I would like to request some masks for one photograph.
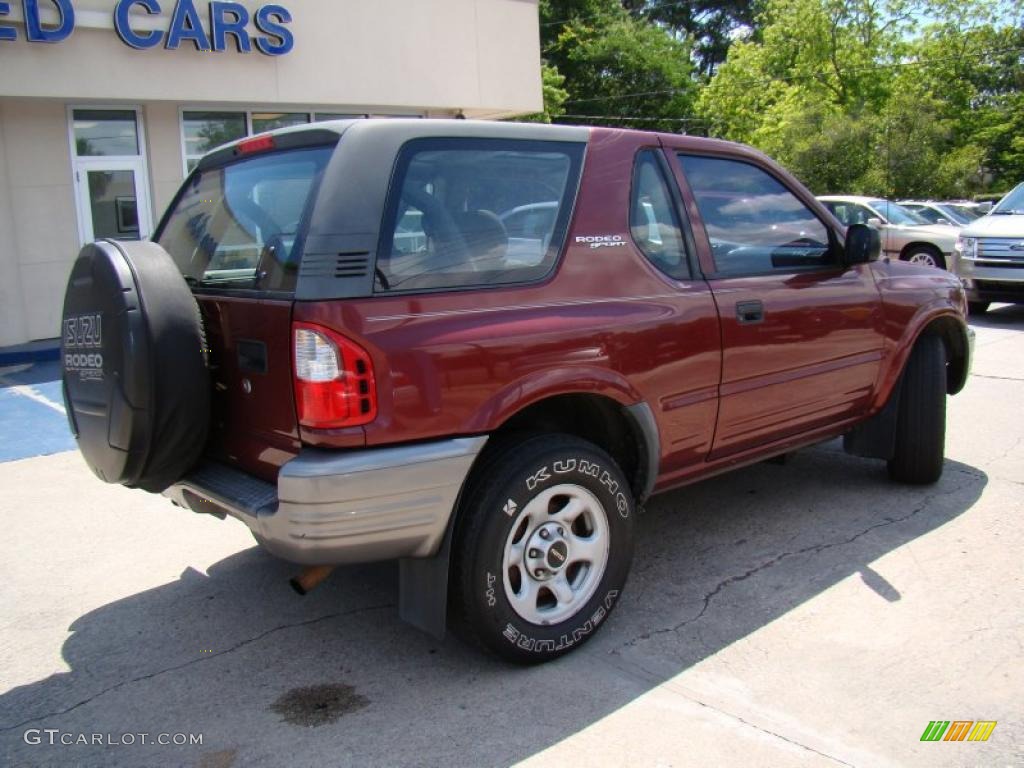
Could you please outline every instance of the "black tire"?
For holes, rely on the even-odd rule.
[[[968,301],[968,311],[969,315],[976,316],[985,314],[988,310],[990,306],[990,302],[978,301]]]
[[[453,551],[452,608],[454,629],[505,659],[530,665],[551,660],[585,643],[608,617],[624,586],[632,558],[635,509],[632,493],[622,471],[608,454],[589,442],[568,435],[552,434],[523,437],[491,448],[475,468],[463,497]],[[596,555],[593,561],[574,561],[573,548],[579,541],[602,542],[595,499],[607,522],[607,556]],[[528,621],[512,604],[508,590],[525,593],[534,588],[537,596],[529,610],[559,618],[549,624]],[[556,523],[553,514],[566,510],[573,498],[590,507],[571,524]],[[571,599],[560,604],[552,588],[563,575],[574,586]],[[549,582],[540,581],[526,574],[527,563],[555,564],[550,570],[535,569],[548,574]],[[525,554],[523,564],[504,569],[504,557],[516,546]],[[536,499],[542,515],[535,519],[526,506]],[[540,556],[531,541],[548,548]],[[525,599],[518,604],[525,609],[531,602]],[[566,544],[564,555],[558,544],[560,539]],[[551,539],[542,535],[551,529]]]
[[[894,454],[887,464],[892,480],[913,484],[930,484],[938,481],[943,471],[946,415],[946,355],[944,345],[940,337],[929,335],[918,339],[912,351],[902,377],[899,408],[897,418]]]
[[[73,266],[65,295],[62,322],[62,358],[64,395],[70,426],[88,466],[103,480],[153,492],[163,491],[194,465],[204,451],[210,416],[210,383],[206,360],[206,341],[199,308],[185,280],[167,253],[156,243],[100,241],[84,247]]]
[[[946,262],[944,256],[938,249],[927,246],[914,246],[901,255],[901,260],[939,268],[946,269]]]

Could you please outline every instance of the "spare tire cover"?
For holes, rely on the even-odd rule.
[[[196,463],[205,448],[210,414],[210,388],[204,332],[199,308],[183,277],[169,255],[157,243],[100,241],[83,247],[73,267],[66,290],[62,318],[62,358],[64,397],[70,424],[83,457],[97,476],[106,481],[159,493],[176,481]]]

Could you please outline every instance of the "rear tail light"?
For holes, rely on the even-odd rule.
[[[366,351],[354,342],[323,326],[304,323],[293,323],[295,394],[299,424],[312,428],[339,428],[363,425],[373,421],[377,412],[377,397],[372,362]]]

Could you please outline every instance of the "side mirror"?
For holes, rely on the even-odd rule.
[[[844,250],[846,265],[853,265],[866,263],[877,260],[881,253],[881,238],[878,230],[868,225],[862,224],[853,224],[847,229]]]
[[[872,217],[867,220],[866,225],[872,228],[878,229],[882,227],[883,223],[881,219],[876,217]]]

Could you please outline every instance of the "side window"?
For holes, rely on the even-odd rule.
[[[680,223],[668,185],[656,154],[651,149],[638,153],[633,175],[630,208],[630,226],[633,239],[649,261],[661,271],[677,280],[689,279],[690,275]]]
[[[826,206],[844,226],[849,226],[853,224],[866,224],[869,219],[876,216],[870,210],[865,207],[854,203],[830,201],[825,203]]]
[[[754,165],[734,160],[680,154],[679,159],[698,206],[712,249],[718,276],[736,276],[823,267],[837,263],[836,255],[830,246],[828,229],[806,206],[775,178]]]
[[[912,212],[923,218],[930,224],[936,224],[945,219],[940,212],[928,207],[920,206],[905,206],[905,207]]]
[[[377,291],[397,291],[441,289],[526,282],[543,278],[551,269],[564,240],[581,165],[583,145],[574,143],[500,140],[427,139],[410,142],[400,154],[377,257]]]

